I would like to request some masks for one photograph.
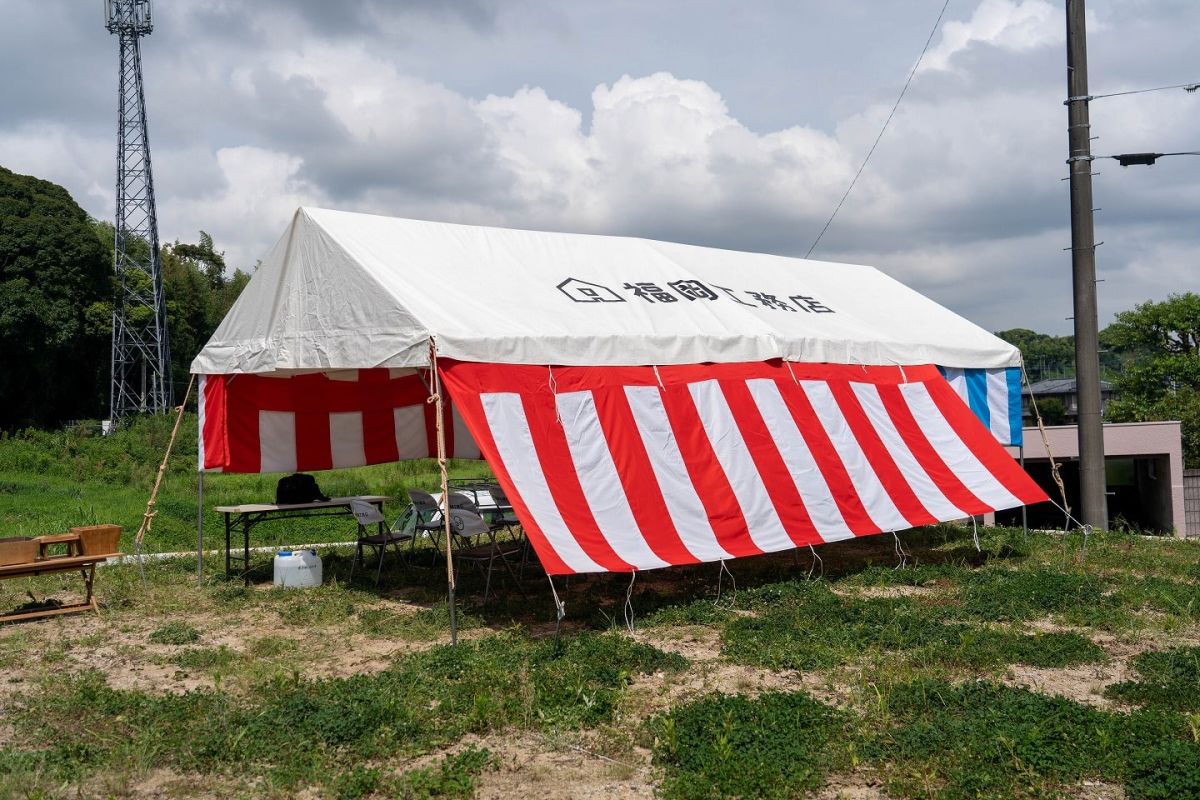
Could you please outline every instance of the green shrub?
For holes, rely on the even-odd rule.
[[[654,734],[654,763],[664,769],[662,796],[676,800],[697,800],[716,797],[764,798],[791,798],[822,786],[824,776],[838,765],[839,745],[846,729],[845,715],[801,693],[767,693],[754,697],[714,695],[678,707],[648,723]]]

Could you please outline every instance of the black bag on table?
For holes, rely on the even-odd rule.
[[[315,502],[324,502],[330,499],[322,493],[314,477],[304,473],[296,473],[280,479],[277,484],[275,501],[276,505],[297,504]]]

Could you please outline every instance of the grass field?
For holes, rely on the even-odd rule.
[[[910,562],[899,568],[890,536],[819,547],[821,566],[805,552],[731,562],[736,586],[713,565],[641,574],[632,587],[633,632],[624,625],[628,576],[592,576],[557,582],[568,613],[557,641],[549,586],[535,569],[519,588],[505,582],[484,606],[479,576],[465,572],[460,589],[460,646],[449,647],[444,572],[421,557],[409,568],[386,567],[382,586],[349,577],[350,551],[324,551],[326,585],[302,592],[226,583],[211,564],[201,584],[189,559],[147,562],[143,584],[135,565],[106,567],[97,581],[103,612],[0,627],[0,797],[617,798],[1105,798],[1200,798],[1200,545],[1114,533],[1082,538],[989,529],[977,553],[968,528],[943,526],[902,533]],[[71,484],[72,457],[93,465],[94,480],[78,482],[99,522],[140,517],[143,481],[117,458],[97,468],[94,453],[65,457],[29,478],[10,441],[0,442],[6,525],[22,512],[31,532],[78,524],[73,512],[27,490],[43,480],[51,497]],[[53,576],[0,583],[0,610],[53,596],[67,601],[78,591],[78,579]],[[430,480],[427,468],[347,471],[343,491],[380,491]],[[194,511],[181,509],[193,475],[189,466],[178,470],[177,545],[165,534],[157,549],[188,548]],[[250,500],[274,484],[226,476],[228,499]]]
[[[80,525],[109,523],[123,526],[122,548],[132,551],[132,535],[140,525],[157,471],[171,434],[173,420],[166,417],[133,419],[131,426],[108,437],[98,436],[98,424],[57,432],[31,431],[21,435],[0,437],[0,523],[8,535],[40,535]],[[195,551],[197,517],[196,416],[189,413],[182,424],[158,498],[151,534],[145,541],[146,552]],[[401,498],[408,488],[435,489],[440,481],[434,460],[419,460],[317,474],[322,490],[329,496],[376,494]],[[272,501],[279,475],[207,474],[204,479],[205,532],[214,547],[224,526],[221,517],[211,509],[219,505]],[[345,541],[352,538],[353,525],[343,518],[305,520],[300,528],[288,528],[286,523],[267,523],[255,529],[255,544],[275,545],[314,542]],[[488,476],[491,472],[481,461],[451,461],[451,471],[458,477]]]

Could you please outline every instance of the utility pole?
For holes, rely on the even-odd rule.
[[[1098,352],[1098,318],[1096,292],[1092,181],[1092,165],[1086,49],[1085,0],[1066,0],[1067,75],[1068,79],[1069,158],[1072,241],[1072,261],[1078,421],[1079,461],[1082,522],[1098,530],[1107,530],[1107,508]]]

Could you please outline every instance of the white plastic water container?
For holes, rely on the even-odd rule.
[[[273,563],[273,586],[287,588],[299,588],[319,586],[322,584],[322,562],[315,550],[285,551],[276,553]]]

